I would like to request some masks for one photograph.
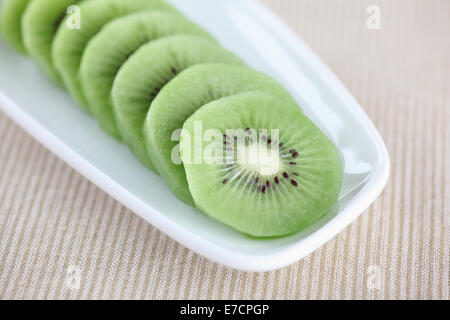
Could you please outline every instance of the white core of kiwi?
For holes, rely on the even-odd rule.
[[[280,158],[279,151],[274,149],[270,149],[262,144],[249,144],[251,145],[239,144],[237,147],[237,161],[240,166],[246,171],[253,172],[261,176],[272,176],[278,173],[280,170],[281,163]]]

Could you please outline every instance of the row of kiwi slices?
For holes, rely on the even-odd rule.
[[[147,167],[162,177],[176,196],[186,203],[195,206],[211,217],[243,233],[256,237],[286,236],[295,233],[320,218],[334,207],[340,193],[343,171],[337,148],[303,113],[289,93],[273,79],[248,67],[234,54],[226,50],[206,31],[186,18],[172,6],[160,0],[4,0],[1,15],[1,25],[4,36],[13,47],[34,59],[56,84],[66,89],[83,110],[93,115],[106,133],[128,145],[137,158]],[[79,28],[69,27],[72,9],[80,17]],[[209,160],[198,156],[199,152],[213,155]],[[205,144],[206,132],[213,132],[209,138],[210,144]],[[200,133],[200,141],[190,141]]]

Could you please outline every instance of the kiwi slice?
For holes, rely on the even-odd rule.
[[[22,17],[28,5],[31,0],[4,0],[2,7],[1,18],[1,26],[2,32],[5,38],[12,47],[21,53],[26,54],[27,52],[25,48],[22,36],[22,30],[21,23]]]
[[[167,183],[175,195],[181,200],[189,204],[193,204],[193,200],[189,191],[184,168],[182,163],[173,161],[172,154],[178,145],[177,139],[171,139],[175,131],[182,128],[185,121],[202,106],[215,100],[228,96],[247,91],[260,90],[275,97],[296,111],[301,112],[298,105],[288,92],[277,82],[268,76],[244,66],[231,66],[219,63],[207,63],[194,66],[182,72],[162,89],[152,104],[144,125],[144,141],[153,163],[161,176]]]
[[[160,0],[89,0],[79,4],[81,23],[81,29],[69,29],[63,21],[58,29],[52,48],[52,58],[55,66],[68,90],[77,102],[85,111],[90,112],[86,99],[82,91],[80,75],[80,65],[84,51],[88,43],[102,28],[106,24],[116,18],[140,11],[147,10],[169,10],[176,11],[173,7]]]
[[[141,13],[131,14],[115,20],[107,25],[90,41],[83,55],[81,66],[81,79],[82,87],[92,114],[97,118],[103,130],[116,139],[121,139],[114,117],[111,93],[114,80],[120,68],[131,55],[146,42],[174,34],[192,34],[206,37],[212,40],[213,38],[203,29],[178,14],[161,11],[146,11]]]
[[[51,56],[51,49],[53,40],[58,29],[66,14],[69,7],[80,2],[77,0],[32,0],[28,6],[23,16],[22,21],[23,38],[26,49],[28,53],[43,69],[54,82],[55,84],[62,85],[60,77],[53,64]]]
[[[334,145],[307,117],[291,108],[278,99],[261,92],[248,92],[220,99],[202,107],[186,121],[181,134],[181,151],[190,191],[197,207],[211,217],[243,233],[256,237],[266,237],[285,236],[295,233],[323,216],[335,206],[339,196],[342,182],[343,170],[338,151]],[[214,138],[211,143],[191,141],[200,125],[202,134],[208,133]],[[206,157],[195,160],[199,151],[206,155],[212,154],[210,158]]]
[[[151,42],[143,46],[127,60],[118,73],[113,85],[112,94],[115,118],[123,140],[131,149],[139,160],[145,165],[156,172],[155,168],[147,153],[143,140],[142,128],[148,111],[153,100],[165,85],[180,72],[194,65],[207,62],[219,62],[235,64],[242,64],[241,60],[231,53],[220,46],[215,42],[203,37],[188,35],[172,35]]]

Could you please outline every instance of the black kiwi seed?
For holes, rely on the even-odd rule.
[[[158,95],[161,90],[169,81],[170,80],[164,80],[161,84],[154,89],[150,94],[150,99],[152,102],[154,98]]]
[[[57,31],[62,22],[66,16],[67,13],[65,11],[61,13],[59,17],[55,20],[54,25],[54,30]]]
[[[297,181],[296,181],[292,179],[291,181],[290,181],[293,186],[298,187],[298,185]]]
[[[284,171],[283,176],[284,178],[288,179],[289,177],[289,175],[285,172]]]

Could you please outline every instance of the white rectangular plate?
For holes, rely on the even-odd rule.
[[[235,231],[212,220],[195,209],[183,204],[175,198],[160,178],[140,165],[125,146],[110,138],[100,130],[95,120],[81,111],[66,93],[53,86],[30,60],[15,53],[1,39],[0,44],[0,108],[35,138],[83,175],[144,219],[183,245],[212,260],[234,268],[251,271],[265,271],[280,268],[298,261],[328,241],[350,223],[374,201],[386,184],[389,174],[389,158],[383,141],[371,122],[353,97],[334,75],[306,45],[288,27],[269,11],[253,0],[232,0],[222,1],[200,0],[171,0],[181,11],[215,35],[224,46],[236,53],[251,66],[278,79],[296,98],[304,111],[337,145],[345,162],[345,171],[343,189],[337,209],[310,227],[295,235],[281,239],[259,240],[250,239]]]

